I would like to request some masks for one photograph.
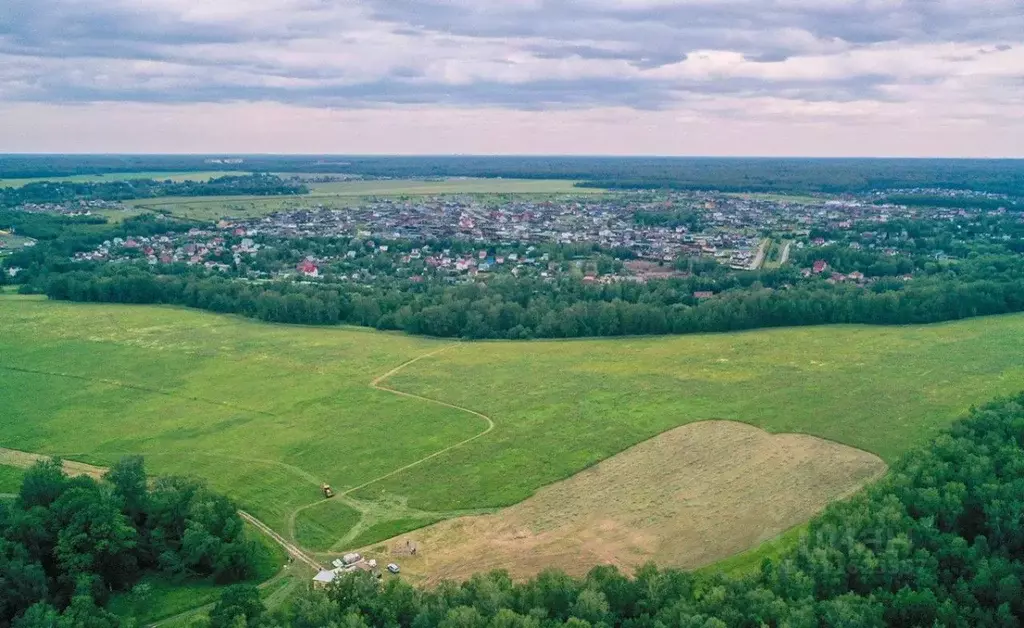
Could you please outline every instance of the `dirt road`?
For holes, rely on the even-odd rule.
[[[37,462],[51,459],[48,456],[4,448],[0,448],[0,465],[22,468],[29,468]],[[107,469],[75,461],[63,460],[63,470],[70,476],[87,475],[98,480],[106,473]]]
[[[792,241],[787,241],[781,255],[779,265],[781,266],[785,265],[788,261],[790,254],[792,245]]]
[[[757,252],[755,258],[749,268],[751,270],[759,270],[762,266],[767,256],[768,251],[771,244],[771,240],[767,238],[762,240]]]
[[[322,565],[294,544],[289,542],[280,535],[272,530],[271,528],[248,513],[240,510],[239,515],[248,522],[279,544],[289,555],[310,567],[318,571],[323,569]]]

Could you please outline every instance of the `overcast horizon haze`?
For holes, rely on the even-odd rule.
[[[0,152],[13,153],[452,155],[864,157],[1024,157],[1024,2],[1018,0],[387,0],[5,0],[0,5]]]

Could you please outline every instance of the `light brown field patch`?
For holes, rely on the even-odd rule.
[[[501,567],[517,578],[529,577],[550,566],[579,576],[598,564],[613,564],[627,571],[648,561],[689,569],[703,566],[753,547],[810,518],[831,501],[845,497],[885,472],[885,462],[872,454],[815,437],[792,434],[773,435],[740,422],[707,421],[679,427],[640,444],[566,480],[546,487],[525,501],[491,515],[453,519],[393,539],[386,544],[390,552],[415,541],[417,555],[400,557],[402,571],[429,584],[444,579],[462,580],[473,573]]]
[[[29,468],[37,462],[43,460],[47,460],[51,457],[44,455],[4,448],[0,448],[0,465],[24,468]],[[87,475],[98,480],[106,473],[107,469],[76,461],[63,460],[62,465],[65,473],[70,476]]]

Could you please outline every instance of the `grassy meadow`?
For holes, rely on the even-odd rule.
[[[458,411],[371,389],[371,378],[440,345],[432,341],[358,331],[279,327],[173,309],[82,306],[7,295],[0,302],[0,446],[67,457],[106,466],[128,453],[144,454],[151,472],[162,474],[199,474],[236,498],[274,529],[288,533],[290,516],[298,507],[320,500],[320,481],[328,481],[340,492],[373,479],[480,431],[478,425]],[[346,531],[345,520],[337,520],[337,535]]]
[[[827,198],[805,195],[762,193],[730,193],[726,195],[753,200],[770,201],[779,203],[798,204],[817,205],[822,204]]]
[[[195,197],[168,197],[127,201],[125,203],[131,210],[139,212],[155,212],[167,214],[183,219],[210,222],[225,218],[245,219],[258,217],[281,211],[300,209],[320,205],[334,209],[342,209],[353,206],[358,199],[354,197],[342,197],[331,195],[315,196],[311,194],[298,196],[217,196]]]
[[[360,180],[309,184],[313,195],[330,194],[342,196],[412,196],[454,194],[596,194],[604,191],[596,188],[577,188],[574,181],[567,180],[473,178],[452,178],[435,180],[398,179],[388,180]]]
[[[310,193],[299,196],[265,197],[255,196],[189,197],[171,197],[130,201],[127,204],[139,210],[157,211],[192,220],[213,221],[224,217],[241,218],[257,217],[280,211],[320,206],[332,209],[345,209],[356,205],[370,197],[405,197],[443,195],[473,195],[485,198],[511,195],[600,194],[603,190],[592,188],[576,188],[573,181],[564,180],[476,179],[461,179],[425,180],[405,179],[364,181],[360,180],[324,183],[309,183]]]
[[[0,496],[13,495],[19,492],[24,475],[24,470],[16,467],[6,466],[0,466]]]
[[[710,418],[744,421],[773,433],[806,433],[876,453],[889,463],[908,449],[931,438],[973,405],[1024,387],[1024,316],[1012,315],[914,327],[829,326],[654,338],[466,344],[421,361],[388,380],[393,387],[469,407],[494,417],[500,428],[470,448],[454,451],[357,493],[365,498],[380,490],[413,496],[411,505],[444,510],[478,503],[478,494],[488,494],[490,503],[512,504],[526,497],[531,489],[568,475],[677,425]],[[489,460],[469,475],[460,471],[477,459]],[[457,493],[442,487],[459,485]]]
[[[773,433],[807,433],[873,452],[887,461],[930,438],[973,405],[1020,389],[1024,380],[1024,316],[1014,315],[919,327],[821,327],[673,337],[530,342],[457,343],[356,329],[279,326],[175,308],[63,303],[10,295],[0,298],[0,446],[67,457],[104,466],[127,453],[145,454],[151,472],[201,474],[273,528],[317,551],[369,544],[443,518],[483,513],[524,500],[541,487],[563,479],[671,428],[706,419],[728,419],[752,424]],[[420,398],[372,388],[372,380],[419,356],[385,380],[387,386]],[[444,450],[485,431],[484,420],[459,406],[491,417],[495,428],[461,447]],[[331,483],[339,497],[324,502],[318,489],[322,480]]]
[[[32,242],[32,239],[8,233],[9,232],[0,232],[0,255],[1,255],[8,251],[12,251],[23,247],[28,243]]]

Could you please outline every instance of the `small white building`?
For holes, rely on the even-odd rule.
[[[317,588],[324,588],[330,585],[337,576],[337,572],[330,570],[320,570],[313,579],[313,585]]]

